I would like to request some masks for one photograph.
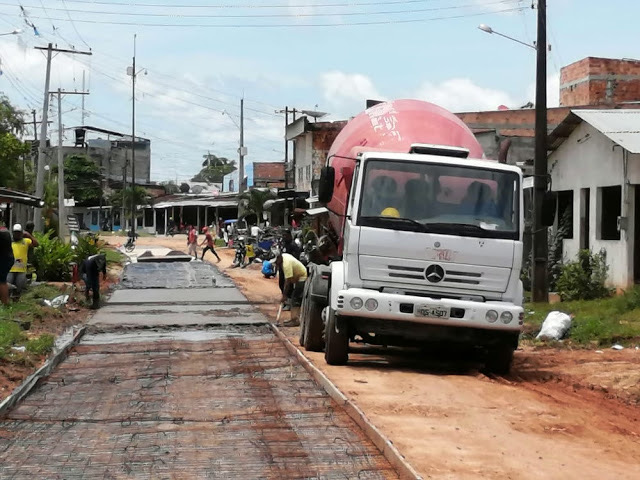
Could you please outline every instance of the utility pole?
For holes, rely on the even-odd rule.
[[[37,123],[38,123],[36,119],[36,111],[34,108],[32,111],[33,120],[34,134],[34,141],[38,142],[37,131]]]
[[[60,238],[64,239],[66,233],[65,229],[66,221],[65,207],[64,202],[65,190],[64,167],[63,142],[62,108],[62,94],[77,95],[82,95],[82,99],[88,93],[84,92],[65,92],[59,88],[54,92],[50,92],[51,95],[57,95],[58,118],[58,144],[57,153],[58,175],[58,234]]]
[[[54,48],[50,42],[47,47],[34,47],[38,50],[42,50],[47,52],[47,60],[45,80],[43,108],[43,116],[41,126],[40,139],[38,151],[38,156],[36,182],[36,190],[35,194],[37,198],[42,198],[44,191],[44,163],[46,152],[47,124],[47,118],[49,106],[49,95],[51,68],[51,64],[54,52],[68,53],[75,54],[92,55],[92,53],[80,51]],[[41,208],[36,207],[34,211],[34,220],[35,230],[42,231],[43,224],[41,213]]]
[[[547,187],[547,97],[546,85],[547,69],[546,1],[547,0],[538,0],[537,39],[536,95],[535,128],[534,188],[534,218],[532,296],[534,302],[548,302],[548,279],[547,275],[548,247],[547,228],[542,226],[541,217],[543,200]]]
[[[289,161],[288,156],[288,146],[289,144],[287,136],[288,121],[289,115],[288,108],[286,105],[284,110],[285,120],[285,133],[284,137],[285,143],[284,148],[285,146],[285,188],[289,188],[289,184],[288,180],[289,180],[286,175],[286,169],[288,166]]]
[[[238,190],[239,194],[243,193],[244,189],[243,183],[244,177],[244,157],[246,153],[244,145],[244,100],[245,99],[241,98],[240,105],[240,144],[238,152],[239,152],[239,185]]]
[[[81,118],[81,122],[82,126],[85,126],[86,111],[85,108],[85,96],[82,96],[82,103],[81,107],[82,109]],[[82,83],[82,91],[85,92],[85,70],[83,70]]]
[[[136,99],[135,95],[136,89],[136,81],[137,75],[143,71],[144,71],[146,75],[146,70],[136,71],[136,44],[137,34],[134,35],[133,57],[131,71],[128,67],[128,74],[132,76],[132,127],[131,150],[131,171],[132,177],[131,186],[132,190],[131,207],[131,235],[135,235],[136,225],[136,203],[134,189],[135,191],[135,143],[136,139],[135,134],[135,111]],[[125,212],[126,210],[126,204],[125,206]]]

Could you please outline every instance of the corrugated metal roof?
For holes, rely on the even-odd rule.
[[[573,110],[572,113],[576,115],[584,121],[588,123],[613,141],[618,144],[631,153],[640,153],[640,110]]]

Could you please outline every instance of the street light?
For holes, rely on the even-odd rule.
[[[4,33],[0,33],[0,36],[13,35],[17,35],[22,33],[23,31],[20,29],[16,29],[10,32]]]
[[[547,150],[547,130],[548,126],[547,111],[547,88],[546,84],[547,70],[547,27],[546,22],[547,0],[539,0],[537,7],[537,42],[534,46],[495,31],[489,26],[481,24],[478,28],[484,32],[498,35],[536,50],[537,54],[536,63],[535,136],[534,175],[534,213],[533,244],[532,301],[548,303],[548,279],[547,275],[548,259],[548,247],[547,228],[542,225],[542,209],[547,189],[548,179]]]
[[[489,26],[485,24],[481,24],[477,27],[482,31],[489,34],[495,34],[503,37],[533,49],[537,50],[536,46],[519,40],[501,33],[494,30]]]

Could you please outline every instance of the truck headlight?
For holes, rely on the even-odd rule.
[[[365,303],[365,308],[370,311],[374,311],[378,308],[378,304],[377,300],[373,299],[368,299]]]
[[[357,297],[353,297],[350,301],[350,305],[352,309],[357,310],[359,310],[363,305],[363,301],[361,298]]]
[[[500,319],[504,324],[508,324],[513,320],[513,316],[511,312],[505,311],[500,315]]]
[[[486,320],[490,323],[494,323],[497,321],[498,317],[498,312],[494,310],[490,310],[486,312]]]

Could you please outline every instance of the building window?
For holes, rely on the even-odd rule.
[[[568,239],[573,239],[573,226],[574,222],[573,207],[574,194],[572,189],[567,191],[562,191],[558,192],[558,210],[557,214],[558,226],[560,228],[564,227],[565,231],[563,238]]]
[[[310,165],[306,167],[306,181],[309,182],[311,181],[311,167]]]
[[[91,212],[91,225],[98,225],[98,211],[95,211],[95,210]]]
[[[303,167],[298,167],[297,172],[297,182],[300,183],[303,181]]]
[[[620,232],[618,228],[618,218],[621,214],[622,192],[621,186],[613,186],[611,187],[603,187],[599,189],[600,205],[599,217],[600,225],[600,239],[605,240],[620,240]]]

